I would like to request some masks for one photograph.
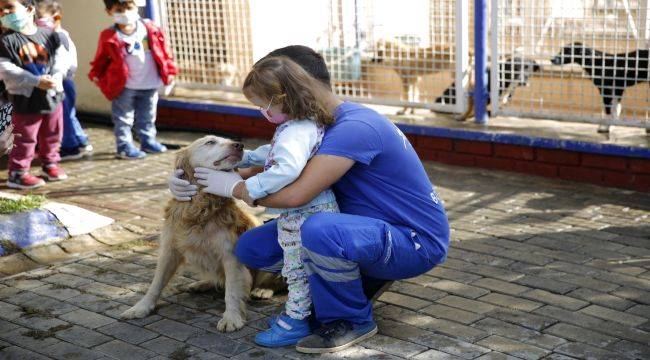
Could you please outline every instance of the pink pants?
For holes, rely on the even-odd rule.
[[[9,171],[24,170],[29,170],[33,159],[36,146],[38,142],[38,151],[42,164],[47,164],[58,163],[60,160],[59,150],[63,133],[63,108],[60,104],[51,114],[19,114],[14,112],[12,115],[12,122],[14,126],[14,134],[16,134],[14,141],[14,147],[9,156]]]

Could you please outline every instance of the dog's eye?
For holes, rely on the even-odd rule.
[[[214,140],[209,140],[211,141],[207,141],[204,145],[215,145],[218,143]]]

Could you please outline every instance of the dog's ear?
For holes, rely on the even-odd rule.
[[[192,183],[194,180],[194,169],[191,164],[190,159],[190,155],[187,148],[178,152],[175,163],[175,169],[180,169],[184,171],[184,178]]]

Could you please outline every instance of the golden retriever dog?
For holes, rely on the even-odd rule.
[[[377,43],[376,55],[373,59],[374,63],[382,64],[393,69],[399,77],[402,85],[402,91],[401,98],[411,102],[418,102],[419,92],[416,85],[420,78],[427,75],[445,71],[453,71],[455,66],[453,49],[449,46],[438,45],[426,47],[422,47],[402,44],[400,43],[383,40]],[[407,111],[409,106],[406,106],[396,113],[403,116]],[[411,107],[411,115],[415,112]]]
[[[160,240],[159,256],[153,280],[145,296],[132,307],[120,315],[123,319],[143,318],[152,312],[162,291],[181,264],[185,263],[199,272],[204,280],[190,285],[189,290],[198,291],[206,291],[216,286],[225,288],[225,311],[217,326],[218,331],[231,332],[243,327],[245,320],[245,302],[251,294],[257,297],[268,298],[283,285],[281,278],[272,274],[250,270],[242,264],[238,262],[234,254],[234,248],[239,237],[242,233],[260,224],[254,218],[238,208],[233,199],[225,198],[199,191],[189,202],[182,202],[171,199],[166,208],[164,224]],[[243,144],[214,136],[207,136],[197,140],[177,154],[175,167],[183,170],[188,181],[195,183],[193,168],[202,167],[226,171],[232,171],[241,159],[243,154]]]

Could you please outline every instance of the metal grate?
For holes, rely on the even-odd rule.
[[[491,67],[491,99],[500,99],[491,102],[493,114],[596,123],[601,124],[600,131],[605,133],[610,125],[649,127],[650,91],[648,84],[648,43],[650,35],[647,0],[492,0]]]
[[[253,63],[273,49],[292,44],[308,45],[323,54],[331,71],[335,93],[362,102],[404,107],[403,112],[408,108],[425,108],[456,112],[464,111],[465,104],[464,87],[467,82],[468,54],[467,0],[411,0],[405,3],[388,0],[266,0],[157,0],[158,13],[180,67],[179,84],[186,88],[191,88],[239,91],[244,78]],[[451,83],[460,96],[452,103],[434,102]]]

